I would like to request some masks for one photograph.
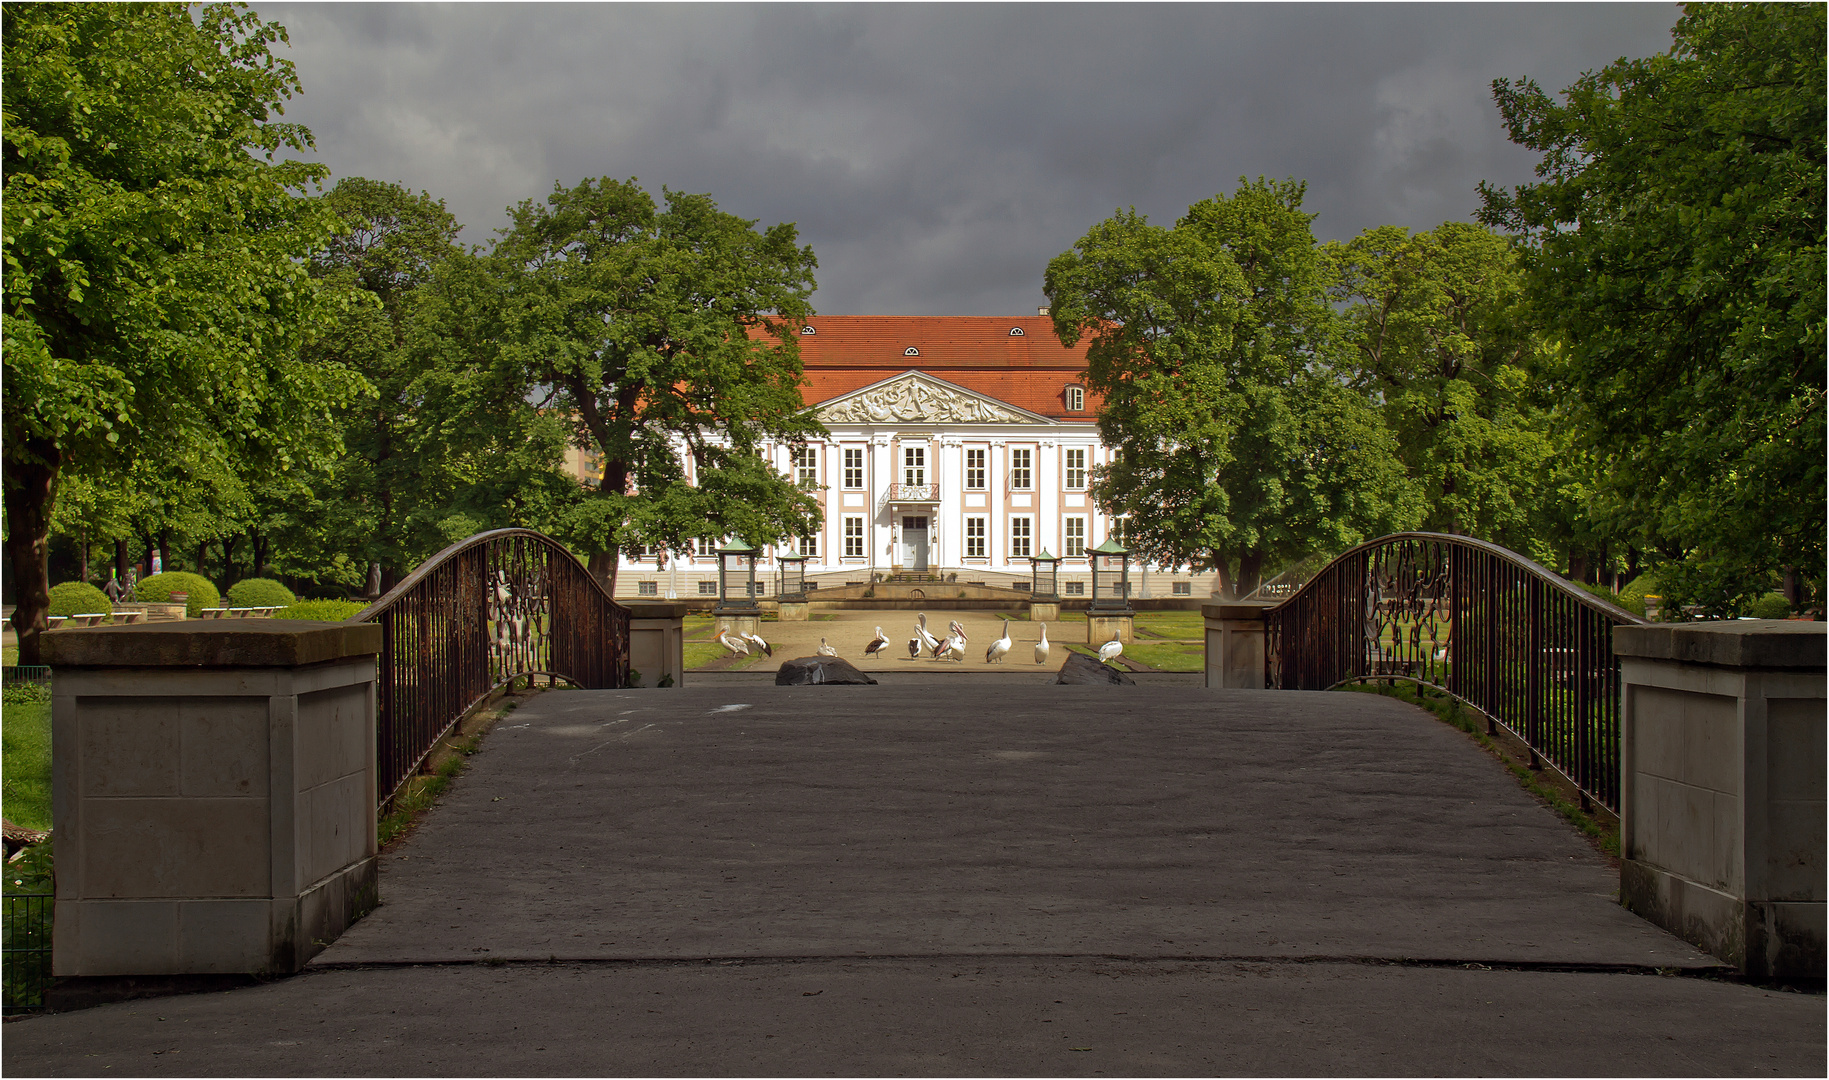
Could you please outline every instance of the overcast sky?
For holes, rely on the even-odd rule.
[[[1552,92],[1617,58],[1664,52],[1678,11],[1670,4],[1119,4],[912,5],[254,4],[258,12],[287,26],[303,90],[285,117],[308,125],[332,174],[393,181],[444,199],[472,244],[489,241],[509,205],[594,176],[636,177],[658,197],[661,186],[711,194],[725,210],[768,224],[791,220],[820,259],[815,309],[828,314],[1018,315],[1035,311],[1045,264],[1118,207],[1132,206],[1167,226],[1193,201],[1235,189],[1239,176],[1305,179],[1317,237],[1343,239],[1384,223],[1422,229],[1472,215],[1478,181],[1527,181],[1535,157],[1507,142],[1489,91],[1493,78],[1531,76]]]

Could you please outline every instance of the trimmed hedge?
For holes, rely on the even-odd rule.
[[[274,618],[334,622],[345,621],[364,609],[367,605],[360,602],[345,600],[316,599],[297,602],[275,613]]]
[[[265,578],[249,578],[237,582],[228,590],[227,599],[230,607],[285,607],[296,603],[298,598],[280,582]]]
[[[1751,604],[1747,614],[1754,618],[1763,619],[1784,619],[1792,613],[1790,603],[1782,593],[1774,591],[1766,594]]]
[[[112,611],[112,605],[108,597],[101,589],[84,582],[66,582],[54,586],[49,593],[49,616],[63,616]]]
[[[1652,572],[1645,572],[1623,587],[1615,603],[1641,617],[1646,615],[1645,595],[1661,595],[1659,584]]]
[[[197,618],[202,609],[221,606],[221,596],[216,586],[207,579],[191,572],[172,571],[151,576],[141,580],[135,588],[134,599],[139,602],[152,603],[166,603],[173,592],[188,592],[186,613],[188,618]]]

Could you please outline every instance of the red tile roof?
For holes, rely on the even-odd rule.
[[[804,399],[809,405],[825,401],[914,369],[1009,404],[1059,420],[1092,422],[1099,402],[1088,391],[1084,411],[1067,412],[1064,391],[1069,384],[1082,386],[1088,340],[1063,348],[1047,316],[999,317],[927,316],[814,316],[808,323],[816,332],[798,337],[805,374]],[[919,355],[906,355],[912,347]]]

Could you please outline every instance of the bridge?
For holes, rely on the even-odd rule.
[[[466,774],[412,836],[374,861],[381,903],[281,982],[159,1002],[155,1020],[132,1002],[46,1016],[8,1029],[6,1068],[36,1075],[157,1065],[174,1048],[183,1072],[846,1072],[850,1073],[1587,1072],[1800,1071],[1819,1064],[1825,1035],[1821,998],[1731,981],[1733,968],[1619,906],[1620,873],[1458,731],[1389,698],[1308,690],[1227,690],[1175,683],[1116,687],[1053,686],[1033,667],[992,675],[885,678],[879,686],[779,687],[730,680],[668,690],[574,689],[529,696],[496,720]],[[1427,678],[1442,646],[1427,637],[1441,610],[1425,604],[1410,624],[1348,652],[1341,678]],[[1427,598],[1403,574],[1378,572],[1371,624]],[[1273,628],[1267,678],[1294,664],[1285,625]],[[1574,692],[1553,666],[1543,682],[1545,701]],[[504,595],[557,596],[555,586],[508,586]],[[531,667],[576,678],[534,647]],[[422,613],[420,641],[452,629]]]

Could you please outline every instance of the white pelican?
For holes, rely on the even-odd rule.
[[[963,642],[967,637],[965,629],[962,624],[957,620],[952,620],[949,624],[949,631]]]
[[[934,658],[942,660],[950,658],[953,654],[954,648],[955,638],[949,637],[941,640],[939,645],[934,654]]]
[[[826,638],[822,636],[820,645],[816,651],[817,655],[826,656],[838,656],[837,650],[828,644]]]
[[[1040,626],[1041,636],[1035,646],[1034,654],[1035,658],[1035,663],[1039,665],[1047,663],[1050,651],[1049,643],[1046,637],[1046,628],[1044,622]]]
[[[717,640],[734,654],[745,655],[749,654],[749,646],[742,638],[731,636],[731,631],[727,628],[719,632]]]
[[[942,643],[941,652],[936,654],[936,658],[951,658],[963,662],[964,658],[964,650],[967,639],[962,626],[955,621],[952,625],[953,633]]]
[[[751,644],[753,648],[759,648],[767,655],[772,657],[772,647],[763,639],[758,635],[752,634],[745,632],[740,632],[743,639]]]
[[[1116,659],[1123,652],[1123,647],[1115,631],[1113,638],[1099,649],[1099,658],[1102,663]]]
[[[918,613],[917,620],[917,636],[922,645],[937,656],[940,648],[940,641],[926,629],[925,613]]]
[[[1002,638],[992,642],[987,650],[986,659],[987,664],[994,660],[999,661],[1011,650],[1012,643],[1009,632],[1009,620],[1005,617]]]
[[[865,646],[865,656],[869,657],[886,648],[889,643],[879,624],[875,629],[875,638]]]

